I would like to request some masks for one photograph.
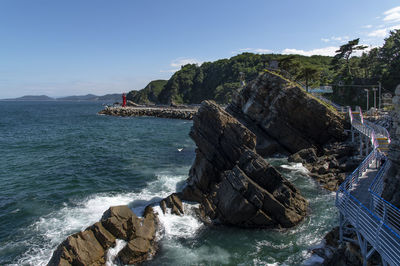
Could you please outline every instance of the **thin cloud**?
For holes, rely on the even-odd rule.
[[[339,49],[339,47],[333,46],[329,46],[327,47],[314,49],[310,50],[306,50],[296,49],[287,48],[282,51],[283,54],[297,54],[307,56],[318,55],[329,56],[333,56],[335,55],[335,51]]]
[[[333,36],[329,38],[321,38],[321,41],[328,43],[329,42],[338,42],[343,43],[348,41],[349,40],[349,36]]]
[[[272,53],[273,51],[269,49],[259,48],[243,48],[236,51],[233,51],[232,54],[237,54],[245,52],[260,54]]]
[[[369,29],[373,27],[373,26],[369,24],[370,25],[365,25],[361,28],[364,28]]]
[[[400,24],[398,25],[397,25],[381,29],[378,29],[371,32],[367,34],[370,37],[378,37],[382,38],[386,37],[389,33],[390,31],[400,29]]]
[[[187,64],[194,64],[201,65],[202,62],[196,59],[192,58],[178,58],[174,60],[173,60],[170,65],[172,67],[179,67],[183,66]]]
[[[375,30],[369,33],[368,34],[369,37],[385,37],[387,34],[387,29],[377,29],[379,30]]]
[[[400,20],[400,6],[398,6],[383,12],[384,16],[383,20],[387,22],[399,22]]]
[[[187,58],[181,57],[171,61],[170,65],[171,69],[165,70],[160,70],[161,73],[173,73],[179,70],[181,66],[187,65],[188,64],[192,64],[201,65],[202,63],[203,62],[194,58]]]

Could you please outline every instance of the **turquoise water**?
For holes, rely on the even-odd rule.
[[[191,125],[190,121],[150,118],[125,118],[102,116],[95,114],[102,109],[101,104],[88,102],[0,102],[0,265],[45,265],[56,247],[66,236],[83,229],[98,220],[109,206],[127,204],[138,214],[145,206],[182,188],[194,157],[195,146],[188,136]],[[318,244],[321,238],[336,221],[337,216],[333,201],[334,195],[321,189],[310,179],[302,165],[288,164],[286,159],[270,159],[297,186],[310,201],[310,214],[304,222],[293,229],[284,231],[258,230],[247,230],[224,227],[204,227],[195,217],[192,210],[194,206],[185,205],[188,215],[181,217],[161,214],[160,251],[153,261],[145,263],[150,265],[229,264],[261,265],[268,264],[298,265],[309,255],[308,250],[310,246]]]

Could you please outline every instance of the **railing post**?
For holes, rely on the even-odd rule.
[[[387,211],[385,202],[383,202],[383,215],[382,219],[384,223],[387,223],[387,220],[386,222],[387,218]]]
[[[344,220],[343,215],[340,211],[339,227],[339,239],[340,243],[343,243],[343,226]]]

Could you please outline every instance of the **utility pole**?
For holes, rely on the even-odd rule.
[[[364,92],[365,90],[367,94],[367,98],[366,111],[367,112],[369,108],[369,89],[364,89]]]
[[[376,92],[378,89],[377,88],[373,88],[374,96],[374,107],[376,110]]]
[[[379,106],[378,107],[380,111],[381,108],[381,83],[382,82],[378,81],[379,89]]]

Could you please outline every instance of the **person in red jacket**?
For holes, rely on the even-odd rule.
[[[122,107],[125,107],[126,105],[126,96],[124,92],[122,95],[122,98],[123,102],[122,103]]]

